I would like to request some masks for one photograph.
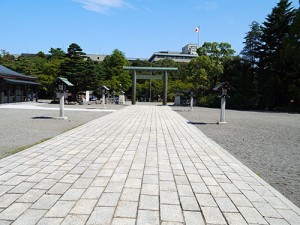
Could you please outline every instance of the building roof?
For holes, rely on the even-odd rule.
[[[37,78],[30,76],[24,75],[20,73],[16,72],[1,65],[0,66],[0,77],[12,78],[16,79],[20,79],[33,80],[37,79]]]
[[[74,86],[67,78],[59,77],[57,77],[56,82],[59,83],[60,81],[64,83],[65,85],[70,86]]]
[[[41,84],[36,82],[30,81],[21,80],[13,79],[3,78],[3,83],[11,84],[15,84],[30,85],[41,85]]]

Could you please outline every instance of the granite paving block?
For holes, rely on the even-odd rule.
[[[132,218],[136,218],[138,203],[139,202],[125,201],[119,201],[115,213],[114,217],[119,217]]]
[[[140,210],[139,211],[138,209],[137,225],[160,225],[159,215],[159,211]]]
[[[89,215],[88,217],[88,215],[67,215],[61,224],[62,225],[85,225],[87,220],[88,220]]]
[[[90,215],[94,208],[97,202],[97,200],[89,199],[81,199],[77,201],[75,205],[70,212],[71,214],[75,214],[82,215],[82,214],[86,215]]]
[[[199,212],[184,211],[183,214],[184,212],[184,216],[185,224],[188,225],[196,225],[194,224],[201,225],[205,225],[205,222],[201,213]]]
[[[31,204],[29,203],[13,203],[8,207],[3,210],[0,214],[0,220],[15,220],[30,207]]]
[[[101,225],[106,225],[110,224],[113,218],[113,216],[115,209],[114,207],[96,207],[89,218],[86,224],[89,225],[96,225],[94,224]]]
[[[201,207],[202,213],[203,211],[204,218],[207,224],[212,224],[225,225],[227,224],[222,214],[219,209],[220,208],[214,207]]]
[[[164,204],[160,205],[161,219],[161,221],[174,222],[184,222],[182,209],[181,208],[179,205],[162,205]]]
[[[180,202],[182,206],[182,209],[185,211],[200,211],[200,209],[197,201],[195,197],[187,196],[189,197],[180,196]]]
[[[140,196],[139,205],[139,209],[148,210],[159,210],[159,196],[142,195]]]
[[[169,107],[145,106],[137,106],[128,107],[97,119],[7,158],[0,160],[0,224],[36,224],[41,225],[84,224],[89,225],[108,224],[148,224],[173,225],[206,224],[210,225],[255,224],[300,224],[299,209],[291,203],[216,143],[209,139],[199,130]]]
[[[248,224],[244,219],[240,213],[224,213],[224,215],[229,225],[248,225]]]
[[[16,225],[33,225],[37,224],[37,223],[43,216],[47,211],[45,210],[31,209],[27,209],[27,210],[11,224]]]
[[[60,200],[56,202],[55,205],[53,205],[45,215],[45,217],[55,217],[53,218],[65,217],[73,207],[75,205],[75,201],[60,201]]]
[[[257,210],[257,209],[249,207],[238,207],[238,209],[242,215],[249,224],[268,224],[267,222]]]

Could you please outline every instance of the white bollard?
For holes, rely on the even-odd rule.
[[[191,96],[190,99],[190,111],[194,110],[193,109],[193,96]]]
[[[105,94],[102,94],[102,109],[106,109],[105,104]]]
[[[227,123],[225,120],[225,110],[226,102],[226,98],[227,97],[223,96],[221,98],[221,110],[220,119],[219,123]]]

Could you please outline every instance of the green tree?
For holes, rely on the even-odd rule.
[[[105,58],[103,62],[103,67],[105,75],[105,80],[100,81],[105,85],[110,86],[110,89],[116,91],[121,91],[120,88],[123,91],[128,92],[132,84],[131,83],[131,78],[128,71],[123,70],[123,66],[128,66],[129,64],[125,57],[125,56],[120,50],[116,49],[115,49],[112,54],[106,57]]]
[[[86,81],[87,79],[84,77],[89,75],[83,72],[86,68],[84,58],[85,54],[82,50],[80,46],[74,43],[72,43],[67,50],[67,52],[65,56],[65,60],[61,63],[60,72],[60,76],[66,77],[74,86],[74,91],[76,92],[84,90],[88,90],[87,89],[89,85]]]
[[[244,59],[251,63],[251,67],[254,68],[255,68],[258,61],[258,50],[261,44],[261,38],[262,32],[261,27],[258,22],[254,21],[253,21],[250,26],[250,31],[246,33],[245,41],[243,42],[245,46],[244,47],[241,53],[241,54],[243,58]]]
[[[221,42],[223,43],[212,42],[214,43],[209,42],[205,42],[201,47],[197,49],[197,52],[199,56],[208,56],[215,60],[220,61],[225,58],[227,57],[231,57],[234,55],[235,51],[232,49],[230,44],[229,43]]]
[[[262,27],[261,45],[259,49],[259,74],[258,78],[259,98],[259,106],[263,108],[267,107],[272,109],[278,107],[282,107],[288,104],[288,97],[289,77],[287,73],[290,64],[286,56],[286,43],[291,34],[291,25],[295,18],[295,10],[291,7],[291,3],[287,0],[281,0],[268,16]]]

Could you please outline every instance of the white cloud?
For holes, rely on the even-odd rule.
[[[83,8],[85,8],[85,9],[99,13],[106,13],[110,10],[108,9],[124,7],[129,7],[129,5],[123,0],[73,0],[82,4],[83,4]]]

